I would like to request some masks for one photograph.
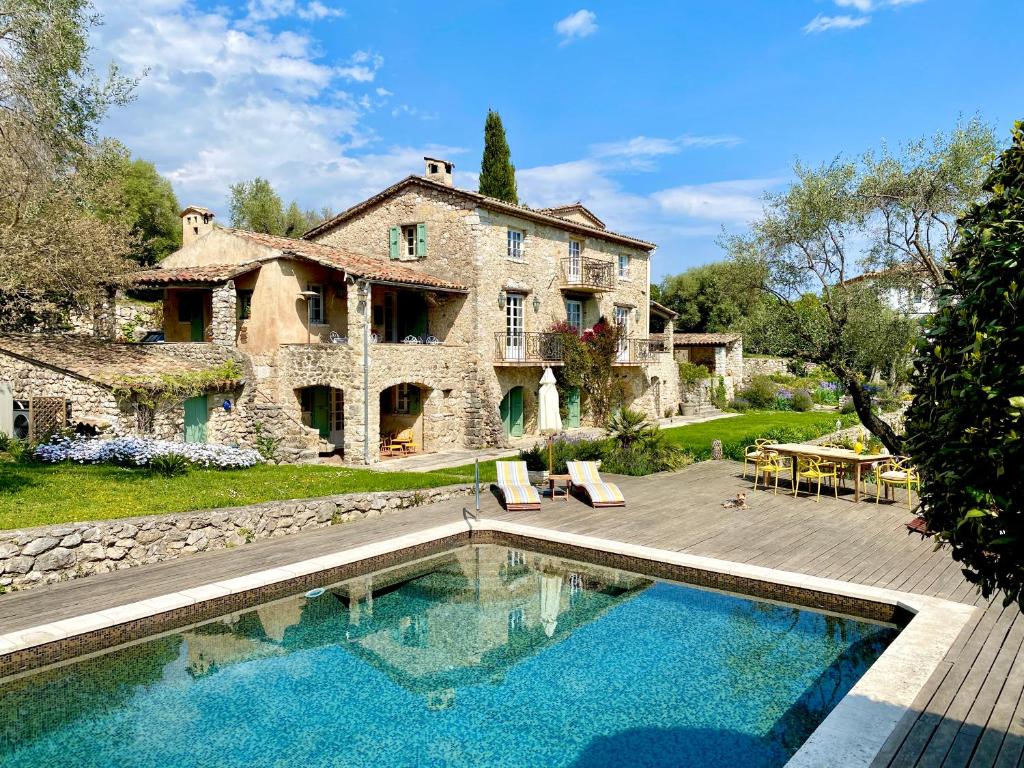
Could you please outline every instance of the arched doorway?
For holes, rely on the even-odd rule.
[[[524,433],[524,394],[522,386],[517,386],[510,389],[503,398],[500,405],[500,414],[506,436],[515,437],[521,437]]]
[[[401,452],[419,452],[433,449],[428,443],[428,434],[424,427],[424,407],[432,391],[429,387],[411,383],[400,383],[382,390],[379,397],[380,433],[382,447],[389,444],[403,445]],[[392,455],[400,450],[391,450]],[[401,441],[396,443],[395,439],[400,437]]]
[[[344,444],[344,394],[342,390],[325,386],[310,386],[296,390],[300,405],[302,424],[318,430],[321,439],[332,444],[336,451],[342,451]]]

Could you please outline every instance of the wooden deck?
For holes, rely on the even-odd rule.
[[[934,551],[933,542],[907,532],[904,523],[911,518],[906,507],[869,500],[854,505],[849,492],[837,500],[823,495],[820,501],[761,491],[753,492],[741,478],[742,466],[731,462],[705,462],[671,475],[618,479],[629,502],[627,509],[594,510],[576,501],[546,501],[541,512],[508,514],[487,493],[481,514],[564,531],[955,600],[984,607],[957,640],[875,762],[880,767],[1010,768],[1024,765],[1024,616],[1018,607],[984,602],[945,551]],[[457,520],[470,511],[473,499],[461,499],[430,507],[391,513],[380,517],[159,564],[121,571],[0,597],[0,628],[6,632],[293,562]],[[720,502],[746,489],[751,510],[723,510]]]

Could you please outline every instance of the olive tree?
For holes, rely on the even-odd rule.
[[[829,367],[848,390],[860,420],[894,453],[902,452],[902,438],[874,412],[866,384],[872,367],[886,361],[897,367],[910,349],[909,320],[885,309],[882,291],[892,287],[910,287],[924,280],[938,290],[944,281],[943,266],[960,238],[955,219],[969,204],[982,198],[984,170],[996,146],[990,130],[976,120],[929,140],[915,142],[895,152],[888,149],[853,160],[837,159],[814,169],[798,163],[794,169],[795,181],[784,191],[766,196],[763,214],[746,234],[725,239],[724,245],[737,264],[765,277],[758,289],[771,299],[766,312],[778,334],[779,352]],[[885,270],[873,280],[858,280],[865,272]],[[804,297],[810,294],[818,299],[812,308]]]
[[[944,274],[941,303],[916,362],[912,383],[914,399],[907,415],[907,449],[922,474],[921,496],[924,515],[931,529],[952,546],[953,558],[963,563],[966,578],[979,585],[986,598],[996,590],[1003,590],[1005,604],[1024,598],[1024,559],[1021,555],[1024,536],[1024,277],[1024,123],[1016,123],[1011,145],[1000,157],[984,185],[989,199],[972,207],[958,223],[959,241]]]

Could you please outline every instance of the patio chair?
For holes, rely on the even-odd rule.
[[[774,475],[774,492],[777,496],[779,476],[784,472],[790,472],[792,468],[788,457],[784,457],[774,451],[762,451],[755,464],[754,490],[758,490],[758,480],[764,475],[764,487],[767,491],[768,483],[768,475]]]
[[[838,499],[838,477],[836,465],[819,457],[807,456],[798,459],[796,467],[796,481],[793,488],[794,498],[798,494],[800,478],[805,478],[808,482],[808,495],[810,491],[810,482],[817,479],[817,494],[815,500],[820,501],[822,480],[830,480],[834,490],[835,499]]]
[[[625,499],[620,489],[614,484],[605,482],[601,479],[596,462],[590,461],[568,461],[567,467],[570,478],[570,491],[574,488],[581,488],[586,494],[592,507],[610,507],[625,506]]]
[[[348,336],[343,336],[336,331],[332,330],[329,337],[331,344],[348,344]]]
[[[905,457],[894,457],[886,461],[880,462],[876,470],[876,506],[879,502],[880,497],[884,491],[888,496],[888,490],[899,487],[906,488],[908,509],[912,508],[912,500],[911,491],[915,488],[920,495],[920,476],[910,463],[910,459]],[[893,498],[895,502],[895,492]]]
[[[538,511],[541,507],[540,496],[536,488],[530,485],[527,469],[526,462],[522,461],[496,461],[497,480],[496,484],[501,495],[506,511]]]
[[[414,432],[412,428],[406,428],[397,433],[392,440],[392,444],[399,447],[402,453],[416,453],[420,448],[419,444],[415,442]]]
[[[756,439],[754,444],[746,447],[744,451],[744,466],[743,477],[746,478],[746,475],[748,463],[752,463],[756,464],[762,453],[765,446],[770,445],[773,441],[766,439]]]

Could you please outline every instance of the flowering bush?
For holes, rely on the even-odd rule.
[[[176,442],[145,438],[127,437],[108,439],[57,436],[36,448],[34,453],[35,459],[52,464],[67,461],[86,464],[112,463],[124,466],[146,467],[157,456],[179,455],[194,465],[209,468],[228,469],[252,467],[262,461],[258,451],[222,445]]]

